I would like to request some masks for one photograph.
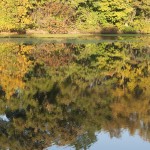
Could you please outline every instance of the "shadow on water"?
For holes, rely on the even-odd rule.
[[[33,37],[27,38],[29,37],[24,37],[24,36],[19,38],[19,37],[12,38],[4,37],[0,37],[0,43],[7,42],[14,42],[20,44],[18,43],[30,44],[34,44],[51,43],[64,43],[81,44],[95,43],[112,42],[117,42],[115,41],[124,42],[134,42],[139,41],[142,39],[140,38],[145,38],[149,39],[150,37],[149,35],[135,34],[96,34],[92,35],[93,34],[89,35],[85,35],[78,37],[57,37],[51,37],[47,38]]]

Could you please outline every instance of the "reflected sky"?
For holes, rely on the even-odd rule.
[[[120,138],[115,138],[117,137],[110,138],[110,137],[109,133],[102,131],[101,133],[97,133],[97,142],[93,143],[89,149],[90,150],[149,150],[150,148],[150,143],[147,141],[142,140],[138,134],[138,133],[133,136],[131,136],[127,130],[124,130]],[[50,147],[43,150],[74,150],[74,148],[72,147],[67,146],[61,147],[57,146],[54,146]]]
[[[96,150],[100,149],[105,150],[134,150],[149,150],[150,148],[150,143],[142,140],[138,134],[136,134],[133,136],[129,135],[129,132],[128,131],[124,131],[122,134],[121,138],[114,138],[116,137],[110,138],[108,133],[103,132],[97,135],[97,137],[98,141],[91,146],[90,150]]]
[[[0,120],[2,120],[8,122],[9,122],[9,119],[5,116],[7,115],[0,115]]]

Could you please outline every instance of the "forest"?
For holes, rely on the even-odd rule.
[[[150,0],[14,0],[0,0],[0,32],[15,32],[20,34],[31,33],[53,34],[88,33],[103,33],[101,34],[110,33],[150,33]]]

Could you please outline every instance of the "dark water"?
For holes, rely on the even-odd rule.
[[[105,150],[150,150],[150,38],[139,36],[127,37],[100,37],[90,38],[49,40],[47,39],[0,39],[0,150],[54,150],[75,150],[85,149],[96,150],[100,149]]]

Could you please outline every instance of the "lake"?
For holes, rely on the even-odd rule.
[[[134,35],[124,35],[120,36],[110,35],[104,35],[102,36],[94,36],[74,38],[0,38],[0,150],[100,150],[150,150],[150,36]]]

